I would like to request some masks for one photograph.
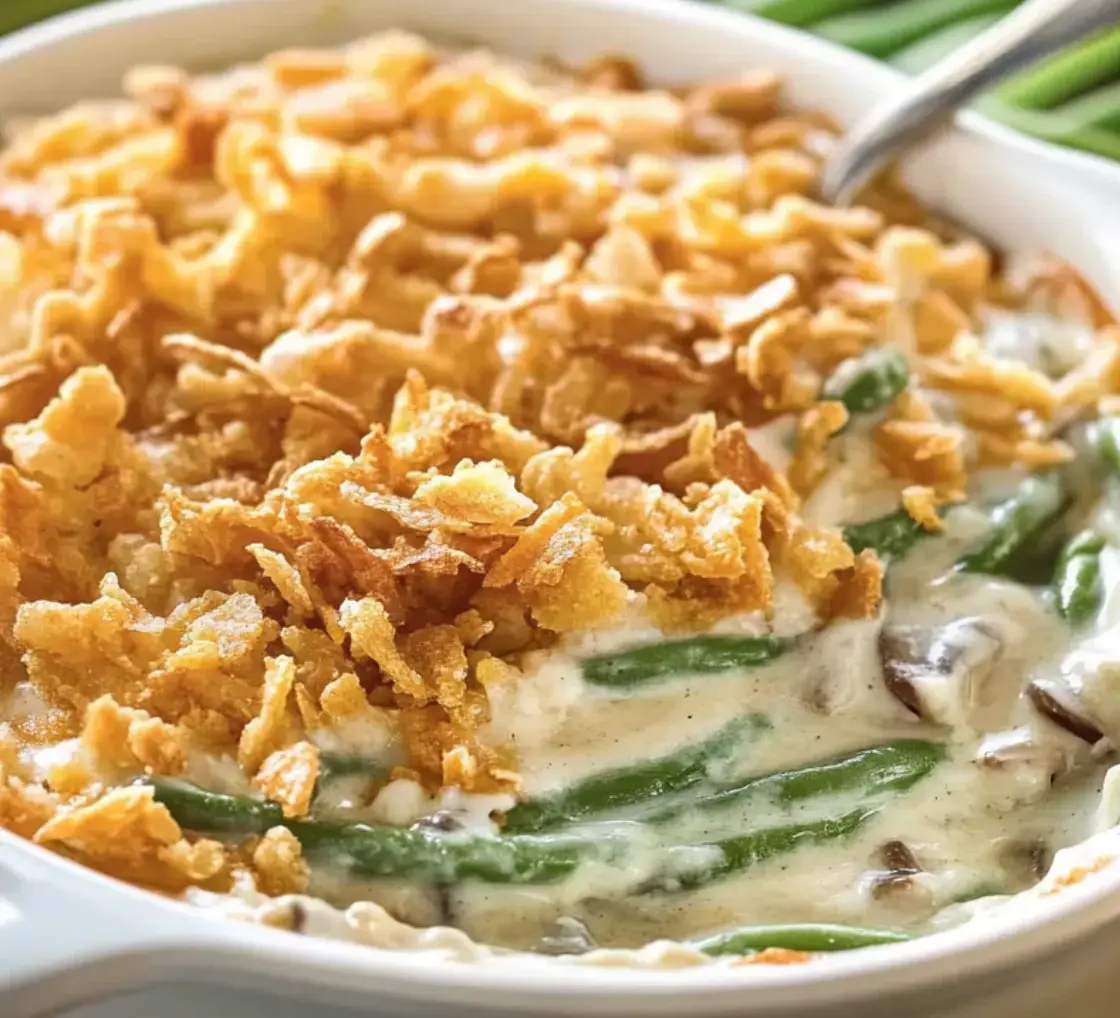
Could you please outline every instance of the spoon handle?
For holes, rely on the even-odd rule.
[[[896,155],[940,128],[948,117],[978,92],[1102,28],[1120,23],[1120,0],[1029,0],[976,38],[911,81],[897,93],[877,106],[838,142],[822,173],[821,194],[828,202],[845,203]]]

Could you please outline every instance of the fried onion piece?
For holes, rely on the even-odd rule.
[[[771,466],[751,445],[746,429],[741,424],[733,424],[717,433],[712,449],[712,463],[718,475],[728,478],[745,491],[751,491],[762,488],[772,491],[788,504],[795,505],[798,499],[788,480]]]
[[[255,775],[260,769],[266,758],[284,745],[292,733],[293,724],[289,708],[295,677],[294,661],[289,657],[267,658],[264,685],[261,695],[261,703],[258,715],[246,725],[240,739],[238,750],[238,763],[247,774]]]
[[[398,692],[405,694],[423,703],[431,699],[433,694],[421,675],[409,665],[396,646],[394,626],[384,606],[374,598],[367,597],[359,600],[348,600],[341,607],[339,615],[340,623],[349,635],[355,658],[373,660]]]
[[[286,827],[274,827],[267,831],[253,849],[252,862],[256,885],[262,893],[275,896],[302,893],[307,890],[310,874],[310,868],[302,856],[302,846],[293,833]]]
[[[37,784],[9,771],[8,766],[0,766],[0,826],[22,837],[31,838],[53,817],[59,805],[58,795]]]
[[[59,811],[36,832],[34,839],[38,844],[63,847],[91,865],[110,873],[169,890],[204,881],[217,875],[226,863],[224,848],[214,841],[186,842],[178,825],[164,806],[155,802],[151,787],[133,786],[113,789],[90,803]]]
[[[869,550],[864,550],[856,558],[852,566],[838,573],[836,586],[829,598],[823,614],[825,618],[861,618],[872,617],[877,614],[882,603],[882,586],[884,567],[878,557]]]
[[[105,695],[92,702],[87,710],[80,738],[81,748],[99,762],[125,771],[141,769],[160,774],[179,774],[186,768],[188,747],[185,732],[141,710],[120,707],[111,696]]]
[[[125,400],[111,373],[103,366],[81,368],[62,384],[58,394],[36,419],[26,424],[12,424],[4,432],[4,444],[11,451],[15,465],[26,473],[73,487],[88,485],[103,470],[113,444],[118,438],[117,428],[125,414]]]
[[[829,439],[843,428],[849,419],[843,403],[827,401],[818,403],[803,413],[798,422],[798,443],[796,452],[787,472],[791,486],[803,497],[811,493],[828,470],[827,448]]]
[[[903,507],[913,520],[918,523],[926,530],[932,532],[938,532],[944,529],[944,522],[937,511],[938,503],[936,493],[932,488],[916,485],[912,485],[904,489],[901,495],[901,500]]]
[[[471,523],[510,526],[536,511],[537,505],[531,499],[517,491],[514,480],[501,463],[493,461],[476,464],[468,460],[459,461],[451,475],[436,475],[419,486],[414,495],[416,501],[428,505],[449,516],[466,520]]]
[[[311,742],[301,741],[274,751],[263,761],[254,780],[255,787],[268,799],[281,804],[285,816],[292,818],[306,816],[309,810],[319,772],[319,751]]]

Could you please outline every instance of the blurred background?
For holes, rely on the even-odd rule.
[[[815,34],[888,63],[907,74],[919,73],[992,25],[1019,4],[1019,0],[713,0],[722,6],[747,11]],[[1120,160],[1120,28],[1116,26],[1002,84],[977,104],[986,115],[1043,140]]]
[[[888,63],[906,73],[918,73],[1016,8],[1019,0],[695,0],[744,11],[805,30]],[[1120,29],[1119,25],[1005,83],[976,104],[987,115],[1027,134],[1053,143],[1120,160]],[[58,13],[94,3],[99,0],[0,0],[0,35]]]

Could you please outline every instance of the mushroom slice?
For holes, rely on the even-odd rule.
[[[1053,850],[1042,838],[1029,838],[1027,839],[1010,839],[997,851],[997,859],[1001,867],[1012,881],[1016,890],[1021,890],[1034,885],[1046,875],[1053,860]]]
[[[537,949],[539,953],[552,956],[577,955],[589,953],[598,947],[587,926],[580,920],[570,916],[560,916],[553,921],[550,931],[541,937]]]
[[[968,724],[973,711],[980,702],[983,684],[992,671],[1003,652],[1004,642],[992,626],[979,618],[964,618],[936,628],[917,626],[884,626],[879,641],[880,658],[885,683],[889,691],[909,710],[924,720],[953,725]]]
[[[1058,740],[1040,738],[1040,733],[1027,726],[990,734],[981,741],[975,756],[975,761],[987,775],[987,798],[993,809],[1012,809],[1026,802],[1036,802],[1047,794],[1055,780],[1069,771],[1072,765],[1070,750]]]
[[[461,819],[452,810],[439,810],[420,818],[411,825],[410,829],[419,831],[438,832],[451,832],[463,830],[465,826]]]
[[[928,648],[928,642],[921,638],[928,635],[929,631],[914,627],[885,627],[880,635],[879,644],[881,664],[885,684],[890,693],[912,713],[919,717],[923,717],[922,702],[919,692],[919,685],[923,677],[927,674],[926,661],[923,651]]]
[[[831,715],[851,715],[873,723],[881,719],[884,724],[897,723],[898,704],[877,678],[880,670],[878,645],[882,623],[877,619],[851,621],[843,626],[826,626],[808,638],[800,691],[803,701],[814,712]]]
[[[912,851],[903,841],[893,840],[882,845],[878,853],[878,859],[883,868],[872,875],[870,889],[872,896],[877,899],[893,895],[900,892],[907,892],[913,888],[915,876],[925,872]]]
[[[1083,706],[1073,693],[1063,684],[1036,679],[1028,684],[1026,691],[1029,700],[1036,710],[1056,725],[1093,746],[1104,738],[1104,734],[1094,721],[1087,716]]]
[[[892,872],[907,875],[924,872],[912,850],[903,841],[893,840],[886,843],[880,848],[879,856],[884,866]]]

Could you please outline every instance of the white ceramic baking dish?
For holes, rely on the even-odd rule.
[[[1120,915],[1120,866],[1044,902],[1030,915],[962,929],[911,943],[827,958],[806,966],[663,970],[593,968],[533,958],[469,965],[324,941],[217,919],[96,875],[0,831],[0,1016],[29,1018],[136,985],[172,977],[232,982],[365,1008],[371,1013],[480,1018],[503,1014],[606,1016],[826,1015],[917,1016],[1013,977],[1013,972],[1084,940]],[[327,44],[394,25],[475,42],[526,57],[553,54],[574,60],[606,51],[634,54],[654,77],[668,83],[726,74],[751,66],[772,67],[789,77],[793,102],[826,108],[846,122],[902,81],[894,72],[807,36],[717,8],[675,0],[132,0],[88,8],[0,42],[0,116],[49,110],[81,98],[114,95],[123,70],[138,63],[171,62],[195,68],[216,67],[284,46]],[[924,198],[1009,249],[1050,250],[1078,265],[1114,307],[1120,307],[1120,173],[1108,163],[1038,145],[967,116],[914,163],[909,179]]]

